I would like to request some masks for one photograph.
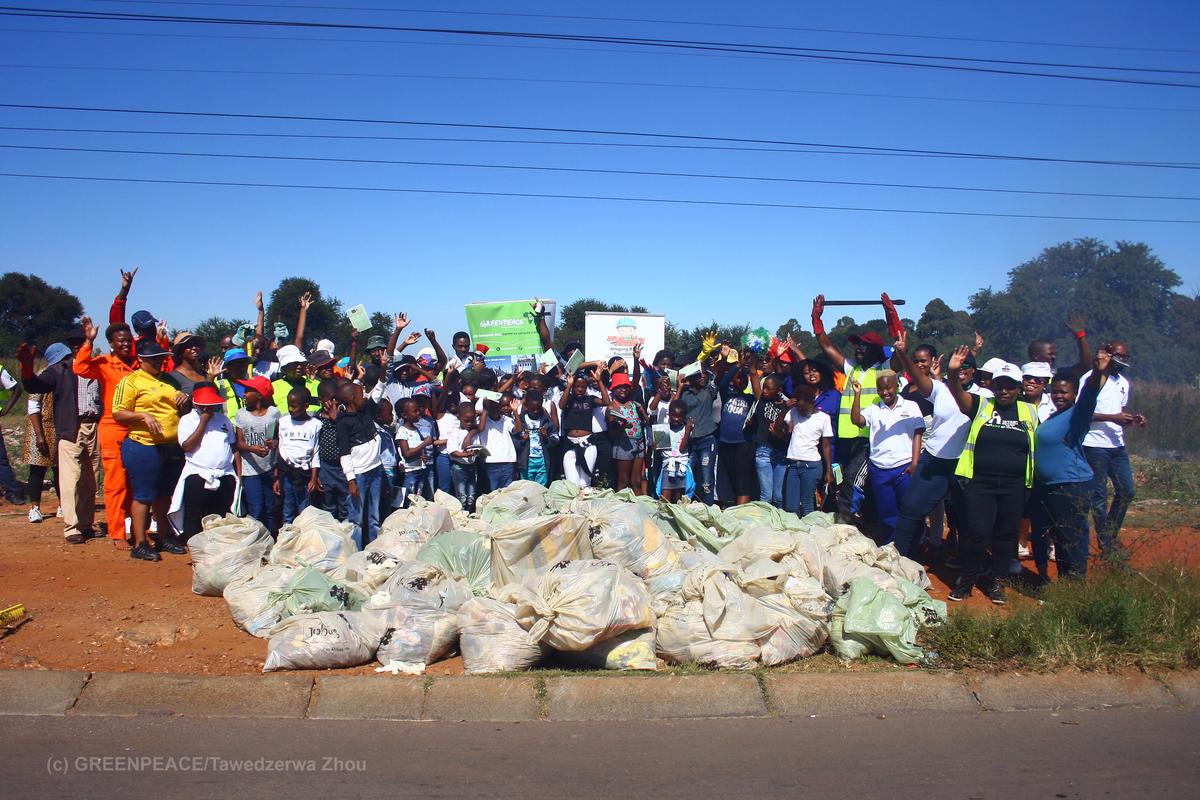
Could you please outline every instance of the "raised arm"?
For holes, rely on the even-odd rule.
[[[1067,325],[1076,341],[1078,352],[1078,362],[1067,371],[1081,378],[1086,371],[1089,365],[1093,364],[1094,357],[1092,349],[1088,343],[1083,318],[1078,314],[1072,314],[1067,321]]]
[[[963,388],[960,376],[960,370],[966,358],[971,352],[967,346],[959,346],[951,355],[947,367],[947,384],[961,412],[970,417],[973,403],[972,396]]]
[[[811,320],[814,333],[820,346],[835,368],[844,371],[845,357],[841,352],[832,342],[826,333],[822,318],[825,300],[824,295],[818,295],[813,301],[812,315]]]
[[[907,331],[901,328],[900,334],[894,343],[894,356],[903,372],[907,374],[912,381],[917,387],[923,397],[927,398],[931,396],[933,389],[933,379],[915,366],[907,352]]]
[[[262,292],[258,291],[255,299],[256,313],[256,320],[255,335],[258,342],[264,341],[265,337],[264,331],[265,327],[265,309]]]
[[[553,337],[549,329],[546,319],[549,315],[544,309],[544,305],[540,301],[534,300],[531,304],[532,311],[536,318],[538,331],[542,347],[546,350],[553,350],[554,346]]]
[[[302,350],[308,310],[312,304],[313,300],[310,292],[306,292],[299,298],[299,314],[296,333],[294,340],[294,345]]]
[[[130,272],[120,270],[121,278],[121,286],[110,308],[109,320],[110,324],[124,322],[127,303],[128,294],[139,267],[135,266]]]
[[[866,421],[862,413],[861,404],[861,399],[862,385],[857,381],[853,381],[850,387],[853,394],[853,400],[850,415],[852,423],[860,429],[866,425]]]
[[[607,388],[604,383],[599,377],[599,368],[594,368],[592,373],[595,379],[599,389],[601,397],[598,405],[605,407],[609,406],[611,402],[611,399]]]
[[[438,367],[436,371],[440,373],[445,370],[448,362],[447,356],[443,348],[437,339],[435,331],[430,328],[425,328],[425,335],[434,349]]]

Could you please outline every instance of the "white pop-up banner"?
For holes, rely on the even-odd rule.
[[[665,336],[665,315],[618,312],[597,312],[587,311],[585,315],[585,352],[588,360],[606,360],[615,356],[630,360],[634,346],[641,345],[643,359],[652,359],[655,353],[664,348]]]

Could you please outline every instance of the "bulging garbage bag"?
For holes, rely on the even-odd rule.
[[[240,518],[230,514],[225,516],[211,515],[201,520],[202,530],[189,539],[187,545],[193,569],[192,590],[197,595],[220,596],[230,581],[255,573],[274,543],[265,527],[254,518]]]
[[[656,645],[655,633],[652,629],[630,631],[598,643],[585,650],[577,652],[557,651],[554,659],[573,666],[615,670],[635,670],[652,671],[657,669]]]
[[[541,660],[543,650],[539,643],[530,641],[528,633],[517,620],[516,606],[487,597],[473,597],[462,604],[457,614],[460,633],[460,648],[463,658],[465,672],[470,674],[524,670],[530,669]]]
[[[301,568],[292,566],[268,564],[259,568],[253,573],[233,580],[226,586],[223,595],[234,623],[243,630],[255,636],[266,638],[271,630],[286,614],[282,600],[270,600],[271,596],[283,590]]]
[[[593,558],[593,553],[588,538],[585,518],[579,515],[560,514],[510,522],[493,529],[491,538],[492,585],[497,588],[513,582],[523,582],[546,572],[552,566],[563,561]]]
[[[497,598],[516,604],[519,622],[528,630],[532,641],[540,641],[555,650],[577,652],[629,631],[650,628],[654,623],[649,594],[643,582],[626,569],[610,562],[595,560],[578,560],[558,564],[529,587],[533,594],[512,592],[508,586],[497,592]]]
[[[380,624],[380,638],[375,642],[377,662],[385,666],[394,661],[411,664],[418,663],[431,664],[449,655],[457,644],[459,631],[457,611],[394,599],[381,593],[370,598],[362,608],[362,613],[378,620]]]
[[[353,538],[354,526],[350,523],[339,522],[328,512],[309,506],[296,517],[292,524],[281,526],[277,541],[270,554],[270,563],[297,566],[302,562],[323,573],[331,573],[358,550]]]
[[[502,489],[482,495],[476,500],[476,512],[479,517],[490,524],[496,525],[519,519],[529,519],[546,514],[548,488],[532,481],[519,480]]]
[[[898,584],[899,593],[908,599],[908,606],[894,593],[865,578],[859,578],[852,581],[847,592],[837,601],[831,623],[830,640],[840,658],[850,660],[871,653],[891,657],[901,664],[916,663],[924,654],[916,644],[917,629],[923,624],[936,624],[945,618],[945,604],[933,600],[920,588],[908,581]]]
[[[270,593],[267,599],[269,603],[282,603],[284,617],[330,611],[354,610],[360,607],[365,599],[363,595],[323,573],[303,564],[291,576],[287,584],[281,588]]]
[[[379,593],[384,594],[396,602],[409,605],[417,605],[454,611],[473,595],[470,586],[463,576],[449,572],[438,566],[419,561],[415,561],[404,565],[396,571],[380,589]]]
[[[485,596],[491,588],[491,537],[478,533],[456,530],[435,537],[422,547],[416,556],[416,560],[438,566],[447,572],[461,575],[466,578],[476,596]]]
[[[427,539],[440,533],[451,530],[454,526],[450,511],[441,504],[427,502],[420,502],[403,509],[397,509],[387,516],[380,526],[379,537],[394,531],[404,531],[414,529],[424,531]]]
[[[290,617],[278,624],[272,631],[268,644],[268,652],[262,672],[299,669],[322,669],[352,667],[369,662],[374,654],[372,642],[378,639],[377,622],[359,612],[323,612]]]
[[[680,665],[695,664],[709,667],[747,670],[756,668],[760,652],[758,641],[726,640],[713,637],[705,621],[703,607],[699,600],[686,601],[677,599],[667,605],[663,613],[659,618],[656,630],[656,652],[669,664]]]
[[[641,506],[611,498],[591,502],[585,515],[591,547],[595,558],[612,562],[629,570],[648,583],[668,574],[682,569],[682,562],[671,540],[664,535],[652,518]]]
[[[367,549],[353,554],[336,569],[330,577],[354,589],[365,596],[370,596],[394,574],[404,562],[399,557],[379,549],[371,549],[369,545]]]

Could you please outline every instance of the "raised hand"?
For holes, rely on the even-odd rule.
[[[956,372],[961,369],[968,355],[970,355],[970,349],[964,345],[955,348],[948,362],[948,371],[952,372]]]
[[[1080,332],[1085,330],[1085,324],[1082,315],[1076,312],[1070,312],[1067,317],[1066,324],[1068,328],[1073,334],[1077,334]]]
[[[18,361],[23,364],[31,364],[35,359],[38,352],[37,345],[26,342],[21,342],[18,347],[15,354]]]
[[[85,315],[81,319],[80,323],[85,335],[85,339],[89,342],[93,342],[98,334],[98,329],[94,324],[90,316]]]
[[[425,337],[432,342],[436,339],[436,335],[433,329],[429,328],[425,328],[424,333]]]
[[[812,314],[814,318],[819,318],[823,313],[825,302],[824,294],[819,294],[814,298],[812,308]]]
[[[256,293],[255,303],[256,311],[262,312],[265,310],[263,300],[263,295],[261,290]]]
[[[213,356],[208,359],[206,373],[208,378],[211,380],[218,376],[223,371],[223,360],[221,357]]]
[[[942,373],[942,368],[944,355],[939,355],[934,359],[932,361],[930,367],[930,374],[934,381],[940,380]]]
[[[640,361],[641,356],[643,348],[642,342],[638,342],[640,343],[634,345],[632,352],[632,356],[635,361]]]
[[[984,336],[980,332],[976,331],[975,334],[973,352],[979,352],[982,348],[985,342]]]
[[[306,291],[299,299],[299,306],[302,310],[306,310],[313,304],[313,300],[311,292]]]
[[[902,328],[899,335],[894,343],[894,349],[895,349],[903,353],[907,353],[907,339],[908,331]]]
[[[163,320],[159,320],[156,330],[157,339],[168,339],[168,324],[166,320]]]
[[[395,326],[397,331],[402,331],[411,324],[406,312],[401,312],[395,315]]]
[[[420,340],[421,336],[420,332],[413,332],[407,336],[403,343],[407,346],[411,346]]]
[[[862,384],[856,380],[851,382],[850,386],[853,394],[857,395],[861,394],[862,390]]]
[[[127,294],[140,267],[136,266],[130,271],[120,270],[121,280],[121,290],[123,294]]]

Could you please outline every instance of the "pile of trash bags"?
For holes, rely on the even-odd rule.
[[[190,542],[196,594],[223,595],[236,626],[268,642],[264,671],[350,667],[377,661],[381,672],[420,674],[430,664],[459,652],[467,673],[525,670],[546,662],[582,667],[656,670],[661,664],[743,669],[784,664],[828,649],[846,661],[872,654],[908,664],[925,658],[916,643],[918,628],[944,622],[947,608],[927,594],[930,583],[923,567],[821,512],[800,517],[758,501],[726,510],[689,501],[671,505],[625,491],[583,490],[562,480],[548,487],[520,480],[508,488],[478,497],[476,514],[467,514],[455,499],[441,492],[388,515],[377,538],[360,551],[354,544],[353,528],[312,507],[281,529],[275,542],[255,520],[213,516]]]

